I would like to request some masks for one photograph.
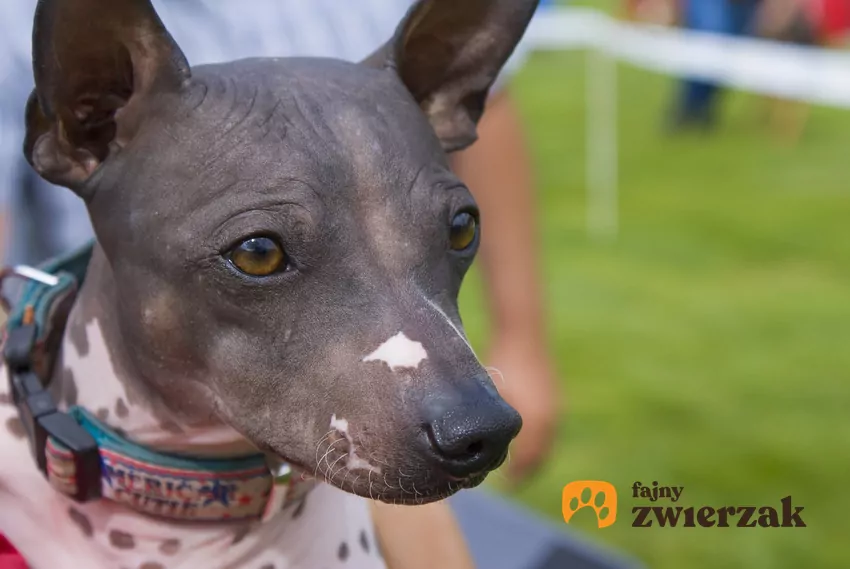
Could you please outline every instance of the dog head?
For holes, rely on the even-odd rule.
[[[119,297],[114,313],[134,370],[167,406],[189,418],[213,416],[235,428],[259,448],[322,475],[345,490],[390,501],[425,502],[475,484],[501,463],[522,421],[500,397],[466,340],[457,311],[457,294],[480,241],[478,210],[470,193],[448,168],[446,154],[472,144],[489,89],[525,30],[537,4],[535,0],[422,0],[413,6],[390,41],[361,64],[310,58],[253,59],[192,69],[147,0],[41,0],[36,13],[33,51],[36,88],[27,106],[26,158],[45,179],[70,188],[85,200]]]

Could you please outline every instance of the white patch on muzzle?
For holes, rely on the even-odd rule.
[[[363,358],[363,362],[379,361],[388,365],[393,372],[399,369],[416,369],[422,361],[427,359],[428,355],[422,344],[407,338],[403,332],[400,332],[387,340],[373,352]]]
[[[353,439],[349,432],[349,424],[347,420],[343,418],[337,418],[335,414],[331,417],[330,427],[342,435],[346,439],[349,444],[348,455],[346,459],[346,466],[348,470],[368,470],[380,474],[382,469],[369,463],[368,461],[357,456]]]

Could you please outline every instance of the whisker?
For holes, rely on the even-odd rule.
[[[356,487],[357,483],[360,479],[360,475],[358,474],[357,474],[351,484],[352,488]],[[350,471],[346,474],[346,478],[343,479],[342,485],[344,485],[345,481],[347,478],[348,474],[352,473]]]
[[[318,478],[318,472],[321,467],[323,460],[330,467],[329,462],[327,458],[329,454],[333,451],[335,445],[345,439],[339,439],[329,444],[327,451],[317,463],[316,471],[314,475]],[[327,472],[326,470],[323,476],[327,479]]]
[[[329,472],[333,470],[334,466],[341,460],[348,457],[348,455],[347,454],[343,454],[335,460],[333,464],[329,464],[328,469]],[[345,465],[341,466],[341,470],[331,476],[330,480],[334,480],[333,479],[339,472],[347,466]]]
[[[498,377],[500,381],[503,385],[506,384],[506,380],[502,371],[497,368],[493,366],[485,366],[485,370],[489,373],[491,377]]]
[[[387,467],[388,468],[392,469],[392,466],[387,462],[375,456],[374,452],[370,451],[368,455],[370,460],[370,462],[375,462],[382,465]]]
[[[383,480],[386,487],[393,490],[397,490],[400,488],[396,488],[389,484],[387,480],[387,475],[385,472],[383,475]]]
[[[329,431],[322,437],[321,437],[316,447],[315,460],[315,461],[318,465],[319,462],[319,454],[321,445],[332,435],[333,431]]]
[[[508,481],[508,478],[506,474],[500,469],[493,471],[488,475],[490,476],[494,476],[500,480],[501,481]]]

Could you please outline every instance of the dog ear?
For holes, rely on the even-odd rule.
[[[33,39],[33,64],[35,87],[26,107],[27,132],[24,147],[26,158],[37,172],[49,181],[78,191],[98,166],[131,140],[143,119],[141,109],[153,94],[178,90],[191,76],[186,59],[161,22],[149,0],[39,0],[35,13]]]
[[[362,63],[374,67],[393,68],[429,118],[446,152],[459,150],[472,144],[477,139],[476,126],[482,114],[489,89],[523,35],[538,5],[538,0],[420,0],[409,11],[390,41]]]

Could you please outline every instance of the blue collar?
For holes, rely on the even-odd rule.
[[[301,498],[315,483],[285,464],[272,474],[262,454],[223,459],[209,459],[157,452],[131,442],[81,407],[72,407],[65,412],[59,410],[47,388],[70,309],[85,275],[94,246],[93,242],[67,256],[47,262],[38,269],[20,267],[5,271],[3,275],[18,274],[30,279],[9,316],[3,343],[3,351],[14,401],[27,432],[33,456],[39,468],[56,490],[80,502],[107,499],[153,516],[176,520],[209,521],[231,521],[243,519],[267,519]]]

